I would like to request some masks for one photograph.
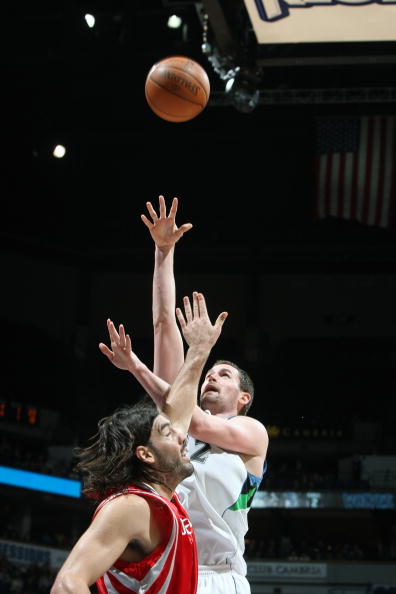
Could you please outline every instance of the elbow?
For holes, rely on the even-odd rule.
[[[170,327],[174,327],[176,324],[175,317],[168,312],[161,312],[161,314],[153,317],[153,323],[154,335],[160,335],[165,333]]]
[[[58,575],[55,580],[55,581],[52,586],[49,594],[62,594],[63,591],[64,593],[64,589],[62,587],[62,579],[59,574]]]
[[[66,571],[57,577],[50,591],[50,594],[72,594],[78,591],[84,586],[85,588],[89,585],[83,581],[79,576],[70,571]]]
[[[189,433],[194,437],[198,437],[203,434],[205,429],[206,423],[205,415],[197,405],[192,416],[189,428]]]

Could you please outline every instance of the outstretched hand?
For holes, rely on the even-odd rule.
[[[223,324],[228,315],[228,312],[223,312],[218,316],[214,326],[211,322],[207,310],[205,299],[202,293],[193,292],[193,308],[191,309],[190,301],[188,297],[183,297],[184,311],[184,316],[180,308],[176,308],[176,314],[185,340],[190,347],[194,347],[211,348],[216,342],[222,330]]]
[[[150,202],[145,203],[152,220],[148,218],[143,214],[141,215],[141,219],[148,228],[155,243],[158,248],[173,247],[183,234],[192,228],[192,223],[186,223],[177,228],[175,220],[178,204],[178,199],[174,196],[168,216],[166,214],[166,206],[164,196],[160,195],[159,198],[159,217]]]
[[[103,354],[107,357],[112,364],[119,369],[131,371],[134,366],[137,359],[132,350],[131,340],[129,335],[125,334],[125,330],[122,324],[119,325],[119,331],[117,332],[113,322],[108,318],[107,324],[111,346],[111,350],[103,343],[99,343],[99,348]]]

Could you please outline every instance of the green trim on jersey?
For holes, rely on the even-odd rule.
[[[248,472],[247,477],[242,487],[241,492],[237,500],[233,505],[228,508],[229,510],[234,511],[250,508],[254,497],[259,487],[263,477],[258,477]],[[263,473],[266,471],[266,464],[265,462]]]
[[[246,509],[250,508],[252,501],[257,490],[257,486],[253,486],[246,492],[248,493],[241,493],[237,500],[229,509],[234,511],[237,510],[242,509]]]

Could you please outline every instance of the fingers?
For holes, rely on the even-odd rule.
[[[187,323],[192,321],[192,312],[189,298],[186,295],[183,299],[183,300],[185,315]]]
[[[128,351],[132,351],[132,348],[131,339],[128,333],[126,336],[126,348]]]
[[[125,329],[122,323],[119,326],[119,334],[115,327],[113,322],[108,318],[107,323],[112,349],[119,348],[126,350],[131,350],[131,341],[129,335],[125,335]],[[114,352],[110,351],[112,354]]]
[[[186,223],[182,225],[181,225],[178,230],[178,233],[180,237],[186,232],[190,230],[193,226],[191,223]]]
[[[200,315],[204,315],[208,317],[207,309],[206,306],[206,302],[203,294],[201,293],[197,293],[197,300],[199,307],[199,313]]]
[[[199,304],[200,296],[201,295],[196,292],[193,292],[193,314],[194,318],[195,318],[199,317],[200,313],[200,308]]]
[[[169,213],[169,218],[171,219],[175,219],[177,211],[178,204],[178,200],[175,196],[172,201],[171,207]]]
[[[176,242],[183,236],[185,232],[192,228],[192,224],[185,224],[180,227],[181,228],[176,229],[175,221],[173,221],[174,228],[174,232],[175,242]]]
[[[99,348],[102,353],[103,353],[111,362],[114,356],[113,352],[103,343],[99,343]]]
[[[152,219],[155,224],[158,220],[158,217],[151,203],[152,202],[147,202],[146,205],[149,213],[152,218]]]
[[[151,202],[146,202],[146,204],[151,220],[145,215],[141,213],[140,217],[142,221],[152,234],[156,232],[157,225],[161,229],[161,225],[165,225],[164,229],[166,229],[168,234],[173,233],[173,242],[177,241],[188,231],[194,226],[190,223],[185,223],[178,228],[175,220],[178,207],[178,198],[174,196],[168,215],[166,213],[166,203],[163,195],[159,195],[159,217],[153,207]],[[171,225],[172,229],[168,226]]]
[[[146,226],[150,229],[154,226],[152,222],[143,214],[141,214],[141,219]]]
[[[187,322],[191,321],[194,319],[201,318],[205,317],[210,323],[210,321],[207,309],[205,297],[202,293],[193,292],[193,315],[192,317],[190,303],[188,297],[184,297],[184,303],[186,314]],[[221,327],[228,316],[228,312],[222,312],[218,317],[214,325],[216,327]]]
[[[161,219],[166,219],[166,206],[165,199],[163,195],[159,195],[159,218],[151,202],[146,202],[147,209],[153,221],[151,221],[143,214],[141,214],[141,219],[146,226],[150,229]],[[177,198],[175,197],[172,202],[172,204],[169,213],[169,218],[175,220],[177,210],[178,202]],[[184,232],[189,229],[185,229]]]
[[[182,312],[180,308],[176,308],[176,315],[180,325],[182,331],[186,328],[186,324],[187,325]]]
[[[197,343],[201,340],[203,345],[207,340],[213,345],[221,333],[224,322],[228,316],[228,312],[223,312],[219,314],[214,325],[212,325],[207,311],[206,302],[203,294],[194,291],[192,295],[193,300],[192,309],[191,308],[190,300],[187,296],[183,297],[184,316],[180,308],[176,308],[176,315],[180,325],[184,337],[190,346]]]
[[[189,322],[196,318],[203,316],[208,317],[206,302],[203,294],[195,291],[193,293],[193,309],[191,310],[190,300],[186,295],[183,300],[185,312],[187,322]]]
[[[111,342],[119,342],[119,336],[117,331],[113,323],[109,318],[107,321],[107,325]]]
[[[166,205],[165,200],[163,195],[160,195],[159,198],[159,211],[160,217],[161,219],[166,218]]]
[[[215,327],[221,329],[222,327],[224,322],[228,316],[228,312],[222,312],[218,317],[215,323]]]
[[[126,344],[126,338],[124,326],[121,323],[119,326],[119,335],[120,339],[119,341],[119,345],[121,348],[125,348]]]

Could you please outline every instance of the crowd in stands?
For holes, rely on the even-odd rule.
[[[34,442],[26,443],[16,438],[12,439],[4,435],[0,441],[0,459],[2,465],[34,472],[68,478],[76,478],[73,468],[73,461],[61,459],[57,460],[51,459],[48,455],[48,449],[46,444],[41,442],[35,443]]]
[[[57,573],[57,569],[53,569],[49,565],[43,564],[32,564],[28,565],[10,562],[5,556],[0,554],[0,594],[49,594]],[[90,587],[91,594],[99,594],[95,584]]]
[[[368,547],[356,542],[330,543],[323,540],[293,539],[287,536],[278,538],[260,539],[247,538],[245,555],[247,560],[269,560],[306,561],[375,561],[396,562],[396,541],[389,546],[385,546],[382,541],[374,541],[372,546]]]
[[[65,549],[70,549],[73,545],[71,536],[59,531],[55,531],[48,530],[40,532],[41,531],[36,531],[31,535],[21,535],[15,527],[11,524],[7,524],[0,527],[0,539],[25,543],[33,544],[46,547]]]
[[[352,489],[364,489],[368,487],[367,481],[362,480],[358,475],[349,478],[339,477],[336,460],[326,463],[322,460],[308,464],[299,459],[285,461],[272,458],[268,462],[268,469],[261,486],[265,490],[294,490],[298,491]],[[73,469],[74,462],[71,458],[67,460],[63,459],[55,460],[49,457],[46,443],[28,444],[2,435],[0,442],[0,460],[3,465],[66,478],[79,479]]]
[[[55,578],[56,572],[47,565],[32,564],[28,565],[12,563],[4,556],[0,554],[0,594],[48,594]]]
[[[366,553],[358,543],[329,544],[324,541],[317,541],[313,542],[302,540],[297,543],[287,538],[282,538],[277,541],[273,539],[262,539],[258,540],[246,539],[246,561],[265,560],[276,560],[305,562],[310,561],[366,561]],[[48,594],[56,575],[56,570],[45,564],[33,564],[27,565],[11,562],[4,555],[0,555],[0,594]],[[393,551],[388,552],[388,561],[396,561],[396,546]],[[92,586],[90,590],[92,594],[98,593],[96,587]]]
[[[358,541],[354,543],[352,533],[350,542],[329,542],[325,539],[321,540],[310,540],[308,536],[304,538],[295,538],[283,535],[278,537],[273,534],[271,538],[247,537],[245,557],[247,561],[291,561],[303,562],[316,561],[320,562],[335,561],[374,562],[378,561],[396,563],[396,528],[394,538],[385,544],[373,538],[372,546],[368,547]],[[318,490],[361,489],[367,488],[367,483],[360,480],[359,473],[355,473],[347,480],[339,476],[336,460],[310,460],[270,458],[268,462],[268,470],[260,487],[266,491],[285,490],[305,491]],[[79,479],[73,470],[73,459],[53,459],[49,456],[47,443],[40,441],[27,443],[15,436],[3,435],[0,439],[0,465],[68,478]],[[24,565],[12,562],[0,554],[0,594],[48,594],[56,574],[55,570],[46,565]],[[45,529],[39,523],[28,534],[21,534],[12,518],[18,516],[11,502],[9,509],[0,510],[0,539],[47,547],[69,550],[73,545],[71,533],[66,530]],[[96,594],[97,590],[93,585],[91,593]]]
[[[275,459],[268,460],[268,470],[264,478],[262,486],[265,490],[289,490],[300,491],[353,489],[365,489],[369,486],[367,481],[361,479],[360,473],[356,473],[349,477],[341,476],[338,471],[337,464],[337,460],[333,460],[327,462],[322,459],[310,462],[304,462],[299,458],[287,460]]]

